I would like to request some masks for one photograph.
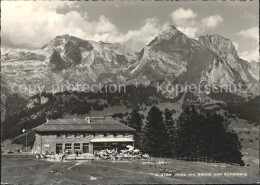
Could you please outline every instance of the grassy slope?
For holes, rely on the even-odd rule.
[[[255,183],[259,180],[257,175],[258,173],[256,169],[255,171],[248,167],[244,167],[222,164],[212,164],[193,162],[189,162],[174,160],[166,160],[168,164],[143,164],[143,161],[136,161],[128,163],[122,163],[110,161],[105,161],[101,160],[97,161],[79,161],[57,162],[53,162],[22,157],[16,158],[18,157],[8,156],[3,156],[2,169],[2,182],[8,183],[33,184],[50,184],[54,183],[69,184],[124,184],[128,183],[133,184],[177,184],[198,183],[202,184],[211,183],[233,183],[237,184],[248,183]],[[248,173],[247,177],[198,177],[199,176],[191,177],[175,177],[177,176],[169,177],[157,176],[155,175],[167,169],[170,170],[172,174],[181,173],[218,173],[233,172]],[[157,161],[165,159],[153,159]]]
[[[251,166],[259,166],[259,126],[252,126],[254,125],[248,123],[246,120],[238,119],[236,120],[232,120],[231,124],[231,128],[235,130],[238,135],[239,136],[242,147],[242,149],[241,151],[244,156],[243,157],[243,161],[244,159],[245,163],[250,165]]]

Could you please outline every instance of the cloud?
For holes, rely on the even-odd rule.
[[[253,61],[259,62],[259,52],[258,48],[253,50],[247,51],[243,51],[240,55],[241,58],[250,62],[250,61],[255,60]]]
[[[242,37],[252,40],[251,45],[253,49],[241,52],[240,57],[248,61],[254,60],[258,62],[259,62],[259,28],[257,27],[253,27],[251,28],[239,31],[237,34],[237,35],[244,36]]]
[[[143,48],[143,46],[147,44],[152,40],[161,32],[163,28],[161,27],[164,27],[159,24],[159,20],[155,18],[149,18],[144,21],[144,24],[140,29],[136,30],[130,30],[125,34],[119,34],[114,38],[116,42],[122,42],[128,45],[133,49],[139,50]]]
[[[149,18],[145,20],[144,21],[144,25],[142,26],[138,29],[134,30],[129,30],[128,32],[124,34],[119,32],[115,26],[110,23],[107,22],[103,24],[100,28],[104,32],[107,28],[106,34],[100,33],[97,28],[97,30],[95,34],[94,35],[92,40],[98,41],[101,40],[107,42],[116,42],[123,43],[127,45],[132,49],[138,51],[140,50],[153,39],[161,32],[162,28],[159,23],[159,20],[155,18]],[[103,19],[107,20],[105,17]]]
[[[74,3],[64,2],[54,2],[50,3],[46,2],[14,2],[16,1],[10,2],[4,1],[6,2],[2,2],[2,42],[10,47],[18,47],[33,48],[40,47],[51,39],[57,35],[62,34],[69,33],[73,33],[79,36],[84,36],[84,29],[91,27],[86,22],[85,18],[75,11],[71,10],[65,14],[60,14],[55,10],[66,7],[74,7]],[[78,28],[82,25],[82,29]]]
[[[182,32],[186,35],[191,38],[197,38],[198,35],[200,31],[199,28],[198,22],[196,21],[197,13],[195,13],[192,9],[188,9],[180,8],[171,13],[170,16],[174,25],[176,25],[176,28]]]
[[[247,38],[253,39],[258,42],[259,40],[259,28],[257,27],[253,27],[245,30],[243,30],[237,33],[237,35],[243,36]]]
[[[170,15],[172,19],[173,23],[178,24],[176,25],[181,25],[185,24],[193,19],[195,19],[197,16],[196,12],[195,14],[191,9],[186,9],[186,10],[182,8],[180,8],[176,10],[171,13]]]
[[[204,33],[207,29],[212,29],[218,26],[218,25],[224,21],[223,18],[219,15],[218,14],[209,16],[204,18],[200,20],[197,20],[197,13],[195,13],[192,9],[188,9],[180,8],[171,13],[170,16],[172,19],[173,24],[177,25],[177,28],[181,31],[188,36],[192,38],[197,39],[199,35]]]
[[[144,25],[135,30],[130,30],[126,33],[120,33],[118,29],[108,18],[103,15],[99,16],[97,20],[89,20],[87,12],[81,12],[77,11],[77,4],[73,2],[55,2],[50,3],[46,2],[8,2],[6,1],[2,3],[2,46],[5,48],[17,48],[32,49],[39,48],[51,40],[58,35],[69,34],[84,39],[89,40],[109,42],[116,42],[127,43],[133,50],[139,50],[146,44],[156,37],[161,31],[162,27],[159,23],[159,19],[151,18],[144,20]]]
[[[184,27],[177,27],[177,29],[184,33],[186,35],[191,38],[195,38],[193,39],[197,38],[198,32],[199,32],[199,28],[197,27],[193,27],[188,26]]]
[[[214,15],[204,18],[201,20],[203,27],[208,28],[214,28],[218,26],[219,24],[223,22],[223,18],[219,15],[218,14]]]

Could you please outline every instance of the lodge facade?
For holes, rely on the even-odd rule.
[[[92,118],[88,117],[84,119],[63,119],[51,120],[46,123],[35,128],[35,141],[32,149],[33,153],[38,154],[57,154],[66,152],[67,153],[89,153],[93,154],[96,150],[109,149],[114,148],[119,149],[123,148],[127,145],[134,145],[133,134],[135,130],[117,121],[112,118],[104,117]]]

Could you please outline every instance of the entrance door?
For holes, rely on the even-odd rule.
[[[56,144],[56,154],[62,153],[62,144],[60,143],[58,144]]]
[[[89,153],[89,143],[83,143],[83,153]]]

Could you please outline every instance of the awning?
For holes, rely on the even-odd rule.
[[[129,138],[97,138],[93,139],[90,141],[91,143],[104,142],[134,142],[134,140]]]

